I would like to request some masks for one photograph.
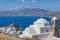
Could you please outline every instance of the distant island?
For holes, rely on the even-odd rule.
[[[50,11],[38,8],[29,9],[29,8],[22,7],[15,10],[7,11],[0,11],[0,16],[51,16],[49,17],[53,16],[57,16],[60,17],[59,14],[60,16],[60,12],[58,11]]]

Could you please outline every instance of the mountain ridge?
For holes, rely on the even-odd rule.
[[[40,15],[47,16],[53,16],[60,15],[60,12],[58,12],[50,11],[38,8],[34,8],[30,9],[28,8],[22,7],[15,10],[7,11],[0,11],[0,16],[42,16]]]

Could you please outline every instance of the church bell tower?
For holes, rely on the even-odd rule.
[[[52,20],[53,32],[53,36],[55,37],[59,37],[59,32],[58,25],[58,21],[57,17],[53,17]]]

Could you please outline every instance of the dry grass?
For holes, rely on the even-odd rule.
[[[22,39],[14,37],[15,36],[9,36],[2,33],[0,33],[0,40],[22,40]]]
[[[36,39],[32,38],[23,38],[25,39],[14,36],[10,36],[6,34],[2,33],[0,33],[0,40],[39,40],[39,39],[38,39],[34,38]],[[58,40],[58,38],[54,37],[50,37],[52,38],[44,38],[40,39],[41,40]]]
[[[32,38],[26,38],[23,40],[35,40]]]
[[[31,38],[32,39],[28,38],[23,38],[25,39],[21,38],[14,36],[10,36],[6,34],[2,33],[0,33],[0,40],[34,40]]]

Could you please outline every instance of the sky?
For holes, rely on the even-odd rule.
[[[22,7],[30,8],[30,9],[34,8],[38,8],[47,10],[54,11],[60,11],[60,0],[0,0],[0,11],[6,11],[15,10]]]

